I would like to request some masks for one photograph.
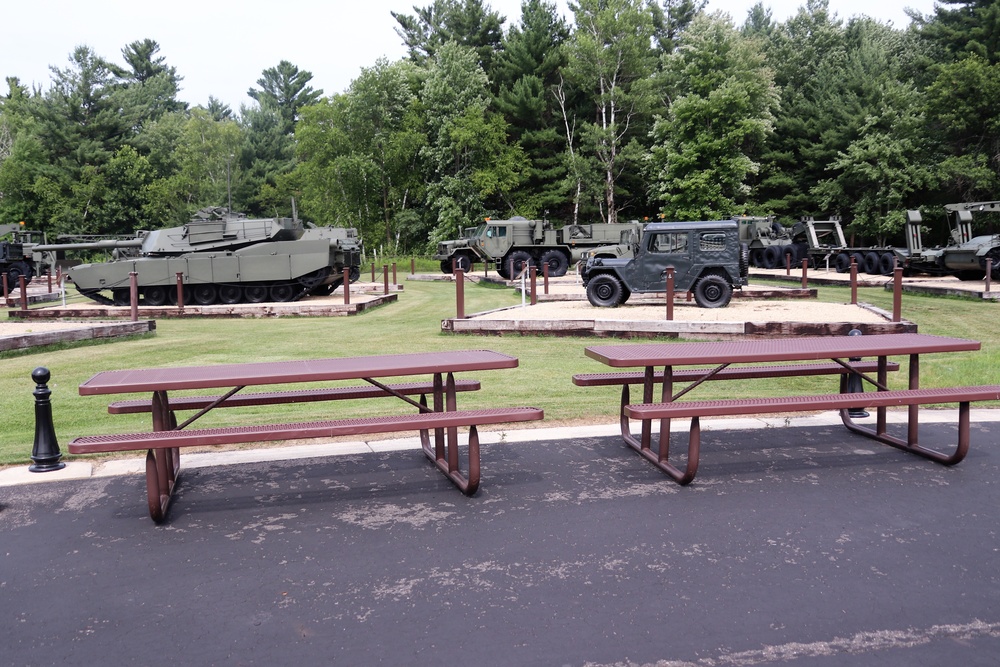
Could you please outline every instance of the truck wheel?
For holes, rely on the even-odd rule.
[[[23,262],[15,262],[7,269],[8,284],[8,288],[12,290],[19,287],[19,277],[24,276],[26,285],[30,284],[33,274],[30,266]]]
[[[440,260],[440,266],[442,273],[446,274],[450,274],[453,272],[452,267],[452,262],[450,259]]]
[[[754,248],[751,252],[750,259],[751,263],[754,268],[763,268],[763,258],[764,250],[761,248]]]
[[[454,268],[462,270],[465,273],[469,273],[472,269],[472,262],[467,255],[457,255],[454,259]],[[452,271],[448,271],[450,274]]]
[[[859,252],[855,252],[850,255],[856,265],[859,272],[864,271],[865,265],[865,255]]]
[[[548,250],[542,254],[540,260],[541,266],[548,265],[548,275],[551,277],[559,277],[563,276],[567,273],[569,266],[569,261],[565,254],[558,250]]]
[[[879,269],[880,257],[878,253],[874,252],[867,252],[864,257],[864,269],[866,273],[873,275],[877,275],[880,273]]]
[[[772,269],[776,268],[781,257],[781,253],[778,246],[769,246],[764,250],[763,257],[763,267],[766,269]]]
[[[742,242],[740,245],[740,262],[739,260],[740,277],[745,279],[748,275],[748,272],[750,260],[750,251],[748,245]]]
[[[837,273],[845,273],[850,270],[851,258],[847,253],[838,253],[834,259],[834,267]]]
[[[508,263],[513,263],[513,274],[510,278],[517,278],[525,268],[530,268],[533,264],[530,254],[525,251],[515,251],[509,255]]]
[[[781,246],[780,255],[780,268],[790,267],[794,268],[798,261],[798,251],[796,246],[788,244],[788,245]]]
[[[881,275],[892,275],[895,267],[895,257],[892,252],[887,252],[880,255],[879,262],[879,271]]]
[[[732,288],[728,281],[722,277],[716,274],[708,274],[699,279],[694,288],[694,295],[697,305],[704,308],[717,308],[724,307],[729,304],[732,296]]]
[[[606,274],[601,274],[591,278],[588,283],[586,292],[589,302],[596,307],[616,307],[624,302],[623,286],[621,282],[617,277]]]

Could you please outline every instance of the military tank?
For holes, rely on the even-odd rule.
[[[295,301],[307,295],[328,295],[342,284],[346,267],[352,282],[360,276],[362,242],[354,229],[316,226],[291,218],[253,219],[230,214],[224,209],[205,209],[184,226],[137,233],[134,239],[43,246],[34,250],[51,251],[93,249],[112,249],[112,258],[110,262],[81,264],[69,269],[66,274],[82,295],[104,305],[128,305],[130,301],[130,272],[136,272],[141,304],[153,306],[177,303],[177,273],[182,275],[184,302],[202,305]]]

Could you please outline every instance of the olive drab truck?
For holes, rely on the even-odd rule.
[[[557,229],[546,220],[529,220],[518,216],[505,220],[488,220],[474,229],[468,230],[462,239],[440,243],[434,258],[440,261],[443,273],[451,273],[453,265],[467,271],[477,262],[482,262],[506,279],[514,277],[528,267],[548,267],[549,277],[565,276],[570,267],[580,262],[586,250],[619,242],[625,229],[640,232],[644,224],[637,221],[621,223],[570,224]]]

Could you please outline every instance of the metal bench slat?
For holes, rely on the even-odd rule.
[[[322,388],[273,392],[260,392],[234,395],[215,408],[241,407],[336,400],[361,399],[387,397],[392,395],[373,385],[361,386]],[[151,412],[152,399],[130,399],[111,403],[107,411],[112,414],[131,414]],[[216,396],[192,396],[170,397],[170,406],[172,410],[202,410],[220,397]],[[388,385],[392,389],[406,395],[429,393],[433,392],[433,384],[425,382]],[[479,380],[461,379],[455,381],[455,391],[478,391],[481,386]]]
[[[203,446],[297,439],[302,439],[467,426],[539,420],[544,418],[543,410],[531,407],[518,407],[475,410],[418,413],[399,415],[297,423],[151,432],[114,435],[85,436],[74,439],[68,446],[69,453],[77,454],[195,446]]]
[[[958,403],[977,401],[1000,401],[1000,385],[987,385],[926,389],[898,390],[875,392],[713,400],[627,405],[624,409],[625,414],[632,419],[651,419],[722,416],[801,411],[831,410],[927,404]]]
[[[774,365],[768,366],[729,366],[707,379],[712,380],[757,379],[779,377],[812,376],[848,373],[844,367],[834,362],[827,363]],[[626,384],[641,384],[644,380],[644,371],[579,374],[573,376],[573,383],[578,386],[618,386]],[[710,368],[682,368],[673,370],[672,374],[674,381],[686,382],[701,379]],[[878,371],[878,361],[851,362],[851,366],[858,371],[864,373]],[[896,362],[887,362],[887,371],[898,371],[900,365]],[[654,372],[654,381],[660,384],[663,380],[663,370]]]

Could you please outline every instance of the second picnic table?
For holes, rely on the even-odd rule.
[[[573,378],[580,385],[622,384],[621,431],[626,443],[683,485],[691,482],[697,470],[700,444],[699,417],[839,409],[844,424],[852,431],[890,445],[948,465],[962,461],[969,446],[969,401],[1000,400],[1000,387],[994,385],[978,387],[956,387],[920,390],[920,358],[921,354],[975,351],[981,349],[979,341],[922,334],[880,334],[856,336],[797,337],[711,342],[616,344],[586,347],[585,355],[614,368],[643,368],[641,379],[621,373],[615,381],[588,381],[584,375]],[[820,395],[761,398],[743,398],[709,401],[677,401],[680,397],[707,380],[783,377],[820,374],[831,370],[842,375],[840,392]],[[954,454],[947,455],[919,446],[917,435],[919,404],[959,403],[959,444]],[[687,460],[683,470],[668,462],[671,417],[691,417]],[[909,357],[908,390],[889,391],[887,380],[893,354]],[[908,405],[907,439],[903,440],[887,434],[886,408],[899,405]],[[848,410],[875,406],[877,413],[875,429],[855,423]],[[846,378],[853,374],[877,388],[876,392],[845,394]],[[643,386],[642,404],[632,405],[627,384],[641,382]],[[653,419],[660,420],[658,451],[651,447]],[[643,428],[639,439],[630,432],[629,419],[640,419]],[[876,357],[874,378],[862,371],[872,368],[871,362],[855,362],[863,357]],[[692,383],[675,394],[673,384],[678,378]],[[823,360],[827,365],[805,364],[776,365],[780,362],[811,362]],[[663,382],[660,400],[654,399],[654,384]],[[762,364],[746,370],[732,364]],[[680,368],[705,365],[713,365],[705,368]]]

